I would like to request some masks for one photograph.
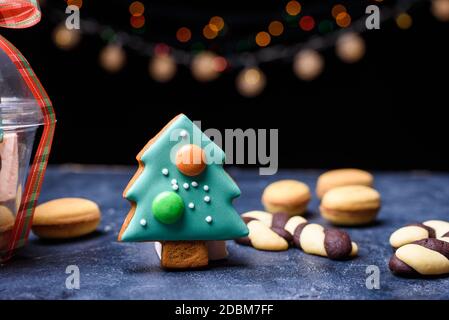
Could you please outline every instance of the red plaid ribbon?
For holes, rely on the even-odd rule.
[[[37,0],[0,0],[0,27],[13,28],[25,28],[30,27],[36,24],[40,21],[41,17],[41,13],[38,5]]]
[[[51,148],[56,122],[54,111],[50,100],[45,90],[27,61],[24,57],[11,43],[0,35],[0,50],[4,51],[15,65],[20,73],[25,83],[32,93],[42,112],[44,120],[43,132],[31,166],[28,175],[18,213],[17,214],[9,246],[8,251],[1,259],[6,260],[10,258],[14,250],[22,246],[26,243],[31,228],[33,215],[40,192]],[[30,0],[8,1],[0,0],[0,26],[4,26],[14,28],[24,28],[36,24],[40,19],[40,12],[37,4],[35,0]]]

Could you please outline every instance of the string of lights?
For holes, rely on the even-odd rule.
[[[149,58],[148,72],[155,81],[165,83],[174,78],[179,66],[185,66],[191,69],[191,73],[197,81],[204,82],[215,80],[222,72],[232,69],[240,70],[236,78],[236,87],[240,94],[247,97],[253,97],[259,95],[265,87],[267,79],[260,66],[279,61],[290,61],[295,74],[303,81],[310,81],[318,77],[324,69],[325,62],[321,52],[334,46],[336,55],[345,63],[355,63],[364,56],[366,49],[365,42],[361,35],[367,30],[365,23],[367,15],[353,21],[343,4],[335,4],[331,11],[333,18],[340,29],[323,34],[313,34],[304,41],[290,44],[270,44],[272,38],[281,35],[284,31],[284,24],[280,21],[275,20],[270,23],[267,30],[258,32],[253,39],[258,49],[226,54],[219,54],[211,50],[190,51],[163,43],[147,41],[142,36],[120,30],[116,30],[93,19],[85,18],[80,22],[81,30],[70,30],[60,23],[53,32],[53,39],[57,47],[66,50],[72,49],[81,41],[82,35],[99,36],[107,43],[100,53],[100,64],[106,70],[112,73],[120,71],[126,63],[125,47]],[[399,1],[392,7],[382,7],[380,18],[382,23],[393,18],[400,29],[409,29],[413,22],[409,12],[414,5],[424,0]],[[223,17],[213,16],[202,30],[204,38],[208,40],[214,39],[227,27]],[[145,25],[145,7],[140,1],[133,1],[129,7],[131,26],[137,30]],[[431,0],[431,12],[440,21],[449,21],[449,0]],[[304,15],[299,20],[298,25],[304,31],[310,31],[316,27],[316,21],[312,16]],[[295,0],[286,3],[285,10],[288,16],[298,16],[302,9],[301,4]],[[176,39],[181,43],[189,42],[192,37],[191,29],[181,26],[176,33]],[[65,16],[63,12],[56,11],[51,14],[60,22]],[[83,0],[68,0],[67,4],[75,5],[81,8]],[[324,25],[325,21],[319,24],[320,29]]]

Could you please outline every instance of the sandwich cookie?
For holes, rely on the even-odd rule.
[[[355,186],[346,186],[334,188],[326,193],[323,198],[320,207],[321,215],[327,220],[336,225],[354,226],[367,224],[375,220],[381,206],[381,195],[375,190],[366,186],[357,185]]]
[[[99,207],[95,202],[86,199],[78,198],[62,198],[47,202],[37,206],[34,214],[32,231],[40,238],[53,239],[68,239],[83,236],[95,231],[100,222],[101,214]]]
[[[299,215],[303,215],[311,198],[310,188],[305,184],[299,181],[293,180],[281,180],[268,185],[265,189],[262,196],[262,202],[266,210],[267,211],[274,214],[279,213],[286,213],[290,216]]]

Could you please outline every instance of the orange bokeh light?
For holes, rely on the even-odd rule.
[[[257,33],[255,40],[258,46],[263,47],[265,47],[269,45],[271,41],[271,38],[270,34],[264,31]]]
[[[77,8],[81,8],[83,4],[83,1],[81,0],[67,0],[67,4],[68,6],[73,5],[79,7]]]
[[[216,30],[211,29],[210,24],[207,24],[203,29],[203,36],[207,39],[212,39],[216,38],[218,34]]]
[[[396,18],[396,22],[399,28],[404,30],[409,29],[412,25],[412,19],[410,15],[406,13],[400,13]]]
[[[224,27],[224,22],[223,18],[218,16],[215,16],[211,18],[209,22],[209,28],[213,31],[217,33],[223,29]]]
[[[138,1],[134,1],[129,7],[129,11],[132,16],[137,16],[135,17],[141,16],[143,15],[145,8],[142,2]]]
[[[191,30],[186,27],[183,27],[179,28],[176,34],[176,36],[177,40],[184,43],[189,41],[191,38]]]
[[[343,12],[345,12],[347,11],[345,6],[341,4],[337,4],[335,5],[334,5],[331,12],[332,12],[332,16],[336,19],[338,15],[339,14]]]
[[[351,23],[351,16],[346,12],[342,12],[338,14],[336,18],[336,22],[338,26],[344,28],[348,27]]]
[[[301,11],[301,4],[298,2],[294,0],[288,2],[285,8],[286,11],[289,15],[294,16],[298,15]]]
[[[279,36],[283,33],[284,29],[284,27],[282,23],[278,21],[272,21],[269,25],[268,29],[270,34],[274,36]]]

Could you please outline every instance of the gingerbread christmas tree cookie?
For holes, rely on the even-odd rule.
[[[248,230],[245,224],[232,206],[232,200],[240,195],[240,189],[223,168],[225,156],[224,151],[213,142],[191,121],[183,114],[176,117],[157,135],[150,141],[138,155],[139,169],[124,191],[124,197],[132,203],[132,207],[123,225],[118,239],[125,242],[156,241],[162,242],[161,265],[167,268],[193,268],[207,266],[209,259],[206,241],[235,239],[247,235]]]

